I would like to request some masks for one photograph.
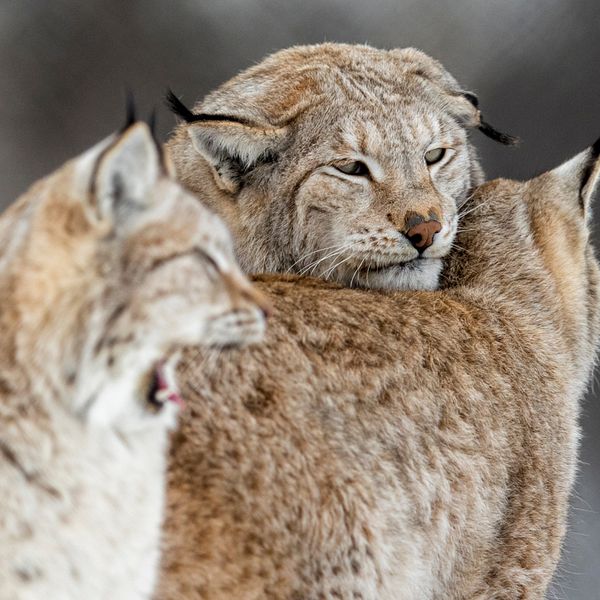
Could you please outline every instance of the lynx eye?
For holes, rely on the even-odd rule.
[[[337,170],[348,175],[360,176],[364,176],[369,175],[369,170],[365,163],[358,161],[354,161],[339,165],[334,165]]]
[[[431,165],[436,163],[442,160],[446,153],[446,148],[436,148],[426,152],[424,156],[426,161],[427,165]]]

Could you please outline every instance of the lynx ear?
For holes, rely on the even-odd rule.
[[[93,197],[99,217],[103,219],[117,220],[118,215],[124,211],[143,208],[151,202],[150,191],[157,181],[162,170],[159,150],[150,130],[145,123],[137,122],[124,130],[99,158],[92,183]]]
[[[170,90],[167,95],[167,103],[171,110],[189,124],[188,132],[195,150],[203,156],[213,168],[217,182],[221,188],[231,193],[235,193],[240,189],[242,177],[260,163],[273,161],[286,139],[287,130],[283,127],[277,127],[258,125],[240,117],[220,114],[193,114]]]
[[[600,138],[592,146],[561,165],[552,171],[554,175],[560,178],[565,186],[577,193],[582,210],[587,211],[598,185],[600,178]]]

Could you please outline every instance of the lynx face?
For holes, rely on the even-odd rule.
[[[414,49],[383,51],[364,46],[325,44],[282,50],[223,85],[190,112],[172,95],[170,99],[173,109],[187,122],[178,128],[168,146],[179,177],[191,190],[207,190],[207,201],[231,226],[241,267],[248,272],[292,272],[314,275],[351,285],[375,288],[435,289],[443,257],[449,252],[457,228],[457,212],[472,187],[481,181],[481,172],[466,129],[483,125],[474,95],[464,92],[438,62]]]
[[[257,341],[264,331],[264,303],[235,265],[231,240],[225,224],[173,181],[147,126],[138,122],[95,147],[34,187],[4,215],[0,223],[2,246],[0,285],[3,295],[2,317],[5,363],[13,346],[12,366],[25,372],[35,395],[54,394],[81,418],[95,425],[117,424],[122,431],[155,422],[159,415],[170,421],[179,398],[171,375],[178,347],[187,344],[220,345]]]

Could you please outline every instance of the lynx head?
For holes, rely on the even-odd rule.
[[[221,86],[190,111],[171,93],[171,108],[185,121],[176,130],[168,145],[179,178],[192,190],[205,190],[207,201],[231,227],[242,268],[250,272],[294,271],[365,287],[427,289],[436,288],[442,258],[450,250],[456,231],[458,209],[481,176],[476,154],[468,139],[468,130],[477,127],[504,143],[513,141],[483,122],[474,95],[464,91],[441,64],[416,49],[384,51],[361,45],[323,44],[282,50]]]
[[[53,399],[94,425],[118,424],[122,430],[156,422],[158,413],[170,422],[178,396],[170,376],[178,347],[187,344],[235,344],[260,339],[264,328],[264,300],[253,290],[235,263],[231,239],[223,222],[175,182],[147,125],[134,122],[34,186],[0,218],[0,277],[2,340],[1,350],[2,380],[23,398]]]

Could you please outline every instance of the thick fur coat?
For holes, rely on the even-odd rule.
[[[598,173],[598,143],[565,164],[526,183],[498,179],[480,187],[471,198],[458,241],[461,247],[448,264],[444,291],[384,294],[341,288],[321,281],[285,276],[259,276],[257,285],[270,296],[275,308],[265,344],[246,350],[236,350],[206,362],[206,355],[190,351],[180,381],[190,407],[175,438],[171,459],[162,575],[157,598],[164,600],[265,599],[424,600],[543,598],[559,556],[576,464],[578,404],[590,377],[599,336],[598,265],[589,242],[589,202]]]
[[[5,600],[141,600],[151,597],[156,577],[163,508],[168,431],[174,424],[178,396],[171,373],[177,349],[185,344],[238,343],[260,338],[264,325],[260,298],[235,266],[231,241],[224,224],[174,181],[146,124],[134,123],[36,184],[0,218],[0,540],[0,599]]]

